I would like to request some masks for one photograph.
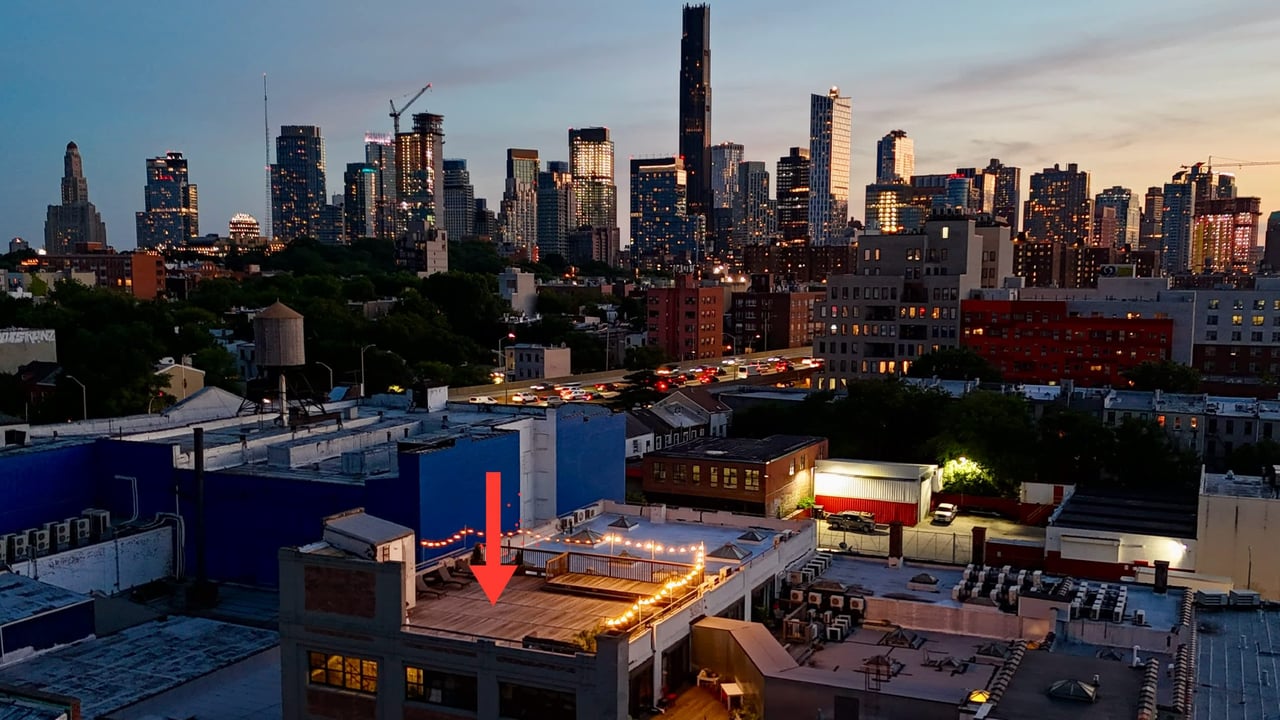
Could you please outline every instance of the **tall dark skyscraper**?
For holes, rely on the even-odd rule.
[[[997,217],[1002,217],[1010,224],[1011,232],[1016,234],[1019,229],[1020,210],[1022,206],[1021,197],[1021,168],[1003,165],[997,158],[992,158],[985,170],[986,173],[994,174],[996,178],[993,214]]]
[[[735,197],[735,206],[733,210],[733,234],[735,247],[767,244],[772,238],[776,228],[775,205],[770,199],[770,178],[764,162],[747,161],[741,163],[737,175],[739,189]]]
[[[379,172],[377,168],[367,163],[349,163],[344,174],[344,191],[342,207],[344,222],[343,233],[349,242],[361,238],[377,236],[378,222],[378,199],[379,195],[378,180]]]
[[[681,159],[677,157],[631,159],[631,234],[633,262],[639,267],[651,269],[669,269],[673,266],[687,265],[697,261],[700,253],[702,219],[687,212],[687,175]]]
[[[394,239],[398,206],[396,185],[397,179],[395,156],[394,136],[386,133],[365,133],[365,163],[375,168],[377,172],[375,181],[377,186],[376,213],[376,237],[384,239]]]
[[[1121,247],[1128,246],[1135,249],[1139,247],[1141,209],[1138,204],[1138,198],[1130,189],[1119,186],[1114,186],[1101,191],[1094,199],[1094,244],[1103,247]],[[1106,208],[1113,208],[1114,222],[1106,216]]]
[[[61,185],[61,205],[48,205],[45,229],[45,250],[51,254],[64,254],[72,251],[77,243],[98,243],[105,245],[107,241],[105,226],[97,209],[88,199],[87,181],[83,174],[82,159],[77,146],[74,142],[68,142],[64,157],[64,175]]]
[[[189,183],[188,162],[180,152],[169,152],[165,156],[147,159],[146,163],[147,181],[144,194],[144,211],[136,213],[137,246],[141,248],[176,247],[199,235],[197,186]]]
[[[1264,241],[1264,256],[1263,263],[1267,271],[1273,274],[1280,272],[1280,211],[1274,211],[1269,215],[1266,225]]]
[[[397,135],[395,157],[397,177],[397,199],[400,209],[397,222],[397,237],[407,232],[410,223],[421,222],[427,227],[445,226],[443,187],[444,182],[443,153],[444,149],[443,116],[429,113],[413,114],[413,131]]]
[[[1140,222],[1139,245],[1142,250],[1150,250],[1159,251],[1163,248],[1162,231],[1164,205],[1163,186],[1150,186],[1146,192]]]
[[[780,158],[777,163],[776,181],[777,185],[777,227],[784,243],[802,242],[808,238],[808,214],[810,190],[809,185],[809,149],[805,147],[791,147],[788,155]]]
[[[465,159],[445,159],[444,164],[444,185],[445,227],[450,240],[459,241],[475,234],[475,206],[474,189]]]
[[[1031,176],[1029,199],[1026,204],[1025,219],[1025,229],[1031,240],[1061,242],[1067,245],[1088,245],[1092,234],[1093,205],[1089,185],[1089,174],[1078,169],[1077,164],[1072,163],[1064,170],[1058,165]]]
[[[711,120],[710,8],[705,4],[684,6],[679,92],[679,153],[683,157],[688,181],[688,214],[703,216],[710,225],[709,213],[713,199],[710,146]]]
[[[538,174],[537,201],[537,240],[540,258],[552,254],[556,254],[568,258],[568,236],[573,215],[573,199],[571,177],[568,163],[561,161],[547,161],[546,170]]]
[[[608,128],[602,127],[590,127],[569,130],[569,152],[575,217],[572,223],[573,229],[584,227],[617,227],[617,190],[615,182],[615,152]]]
[[[277,138],[276,161],[271,167],[273,238],[278,241],[287,242],[303,237],[317,238],[323,209],[327,204],[324,144],[320,129],[316,126],[286,126],[281,126],[281,132]]]

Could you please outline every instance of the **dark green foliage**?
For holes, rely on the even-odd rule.
[[[1145,391],[1159,390],[1172,393],[1194,393],[1198,391],[1200,383],[1200,372],[1194,368],[1170,360],[1166,360],[1158,363],[1147,361],[1121,373],[1128,380],[1131,389]]]
[[[944,348],[924,354],[911,364],[907,375],[911,377],[926,378],[935,377],[948,380],[978,380],[986,382],[998,382],[1001,378],[1000,373],[985,359],[969,348],[958,347],[954,348]]]

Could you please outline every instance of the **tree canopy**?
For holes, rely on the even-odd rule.
[[[1172,393],[1198,393],[1201,378],[1199,370],[1170,360],[1165,360],[1160,362],[1146,361],[1122,372],[1122,376],[1128,381],[1131,389],[1145,391],[1159,390]]]
[[[947,380],[977,380],[985,382],[998,382],[1001,378],[999,371],[984,358],[968,347],[955,348],[942,348],[922,355],[911,364],[907,373],[909,377],[924,378],[936,377]]]

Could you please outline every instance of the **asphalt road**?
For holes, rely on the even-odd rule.
[[[512,394],[521,391],[527,390],[534,384],[547,383],[551,384],[575,382],[587,386],[599,383],[621,382],[625,376],[637,372],[633,370],[620,369],[608,371],[557,378],[522,380],[514,382],[455,388],[449,388],[449,400],[465,400],[474,396],[489,396],[501,403]],[[811,357],[812,347],[785,349],[735,356],[740,360],[757,360],[771,357],[796,358]],[[712,360],[688,360],[681,366],[691,366],[703,364],[713,364]],[[772,375],[766,375],[752,380],[767,381]]]

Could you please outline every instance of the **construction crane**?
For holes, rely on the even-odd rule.
[[[1280,160],[1274,161],[1235,161],[1219,164],[1218,167],[1226,167],[1237,168],[1259,166],[1273,166],[1280,165]],[[1205,164],[1206,172],[1211,174],[1215,165],[1213,156],[1209,156],[1207,163],[1197,163],[1196,166]],[[1190,169],[1195,166],[1181,165],[1181,169]],[[1226,160],[1232,160],[1229,158],[1220,158]]]
[[[397,109],[393,100],[389,100],[391,109],[390,116],[393,120],[395,134],[399,135],[399,124],[401,115],[418,99],[433,86],[428,82],[424,87],[411,97],[401,108]]]

